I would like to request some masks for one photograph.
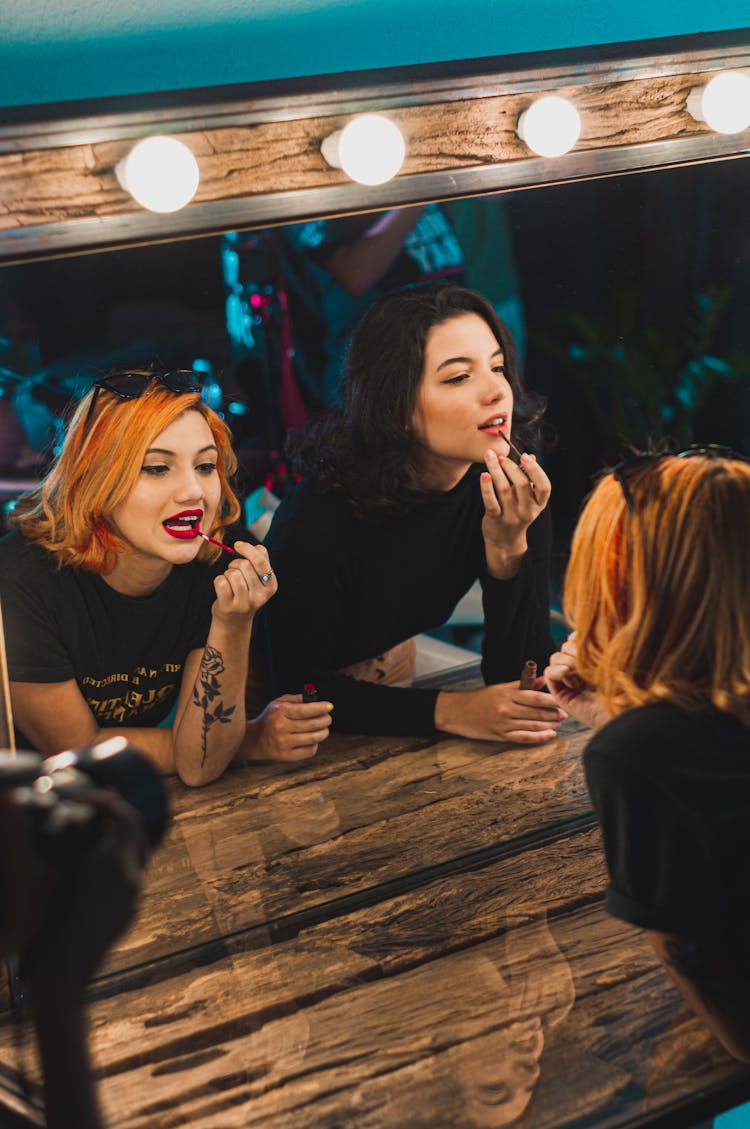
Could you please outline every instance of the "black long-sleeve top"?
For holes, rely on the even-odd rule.
[[[734,716],[711,707],[689,712],[672,702],[661,702],[622,713],[593,736],[584,753],[586,780],[600,823],[610,877],[604,905],[613,915],[638,926],[696,940],[744,938],[750,921],[750,878],[747,865],[750,831],[750,729]]]
[[[353,732],[416,735],[433,733],[437,690],[376,685],[336,673],[342,668],[370,658],[419,633],[442,625],[478,576],[482,587],[485,630],[481,671],[487,684],[516,680],[526,659],[533,659],[543,668],[552,648],[549,627],[549,570],[551,527],[547,509],[528,529],[528,551],[515,578],[499,581],[487,574],[481,523],[484,512],[479,483],[480,466],[472,467],[453,489],[413,506],[407,513],[357,516],[346,495],[338,491],[323,492],[311,479],[304,480],[291,491],[277,511],[265,542],[279,582],[279,591],[262,611],[258,642],[265,653],[271,693],[298,692],[306,682],[316,684],[320,698],[334,702],[333,724],[338,730]]]

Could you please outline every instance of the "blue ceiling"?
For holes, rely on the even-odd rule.
[[[647,3],[591,0],[566,3],[554,0],[473,0],[465,5],[446,0],[134,0],[3,0],[0,16],[0,106],[232,83],[551,49],[730,29],[747,23],[747,5],[736,0],[652,0]]]

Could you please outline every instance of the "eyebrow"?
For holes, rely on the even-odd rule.
[[[168,449],[152,447],[145,452],[146,455],[153,454],[159,454],[176,457],[176,452]],[[199,455],[209,451],[216,451],[218,454],[218,447],[214,444],[210,444],[200,449],[196,454]]]
[[[454,364],[470,365],[475,362],[473,358],[465,357],[452,357],[454,358],[449,358],[439,364],[436,369],[437,373],[444,368]],[[491,355],[490,359],[494,358],[499,354],[504,356],[504,351],[502,347],[498,347]]]

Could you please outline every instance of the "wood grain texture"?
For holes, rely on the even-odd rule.
[[[368,74],[345,73],[266,84],[253,84],[60,106],[28,107],[6,112],[0,122],[0,261],[9,263],[94,250],[404,206],[437,200],[747,155],[747,138],[715,134],[688,115],[686,93],[721,70],[749,67],[750,41],[745,30],[728,35],[620,45],[618,49],[534,53],[526,56],[484,58],[417,68],[391,68]],[[197,152],[202,181],[195,201],[180,211],[160,216],[139,208],[119,186],[114,169],[139,138],[160,133],[182,138]],[[401,173],[384,185],[363,187],[326,165],[319,150],[324,137],[365,111],[385,113],[399,123],[407,139],[407,158]],[[580,143],[562,158],[544,159],[529,152],[516,135],[517,117],[537,96],[552,92],[567,93],[584,114]]]
[[[349,119],[335,115],[177,133],[198,158],[202,178],[195,204],[305,189],[315,190],[349,182],[344,173],[327,165],[320,152],[321,141]],[[113,169],[134,145],[132,137],[0,154],[0,230],[52,224],[71,220],[138,213],[141,209],[119,185]],[[400,177],[529,159],[530,153],[516,132],[518,116],[541,91],[393,107],[388,113],[406,137],[407,155]],[[686,112],[686,95],[706,76],[683,73],[587,85],[558,85],[554,91],[573,100],[583,119],[577,151],[589,151],[695,136],[707,131]]]
[[[124,978],[113,996],[102,982],[91,1008],[94,1053],[107,1122],[112,1129],[259,1126],[288,1129],[519,1126],[538,1129],[586,1124],[614,1126],[638,1124],[709,1086],[725,1084],[744,1073],[685,1010],[640,933],[605,916],[600,903],[604,871],[598,832],[589,828],[519,852],[483,868],[442,879],[360,911],[301,930],[297,936],[274,944],[262,928],[233,939],[221,958],[204,964],[197,952],[191,969],[163,960],[141,975]],[[0,1057],[7,1053],[0,1030]]]
[[[170,782],[174,819],[166,840],[151,862],[141,909],[135,926],[116,947],[107,965],[110,970],[152,960],[240,929],[263,924],[408,876],[499,844],[505,844],[591,811],[580,762],[586,733],[575,723],[566,721],[556,742],[534,748],[506,747],[461,739],[367,738],[332,736],[311,763],[294,771],[270,765],[236,770],[200,792]]]
[[[631,1129],[675,1110],[687,1110],[706,1093],[750,1088],[750,1071],[733,1061],[684,1006],[640,932],[608,917],[601,906],[606,874],[599,832],[590,813],[580,757],[588,733],[569,720],[556,741],[534,749],[449,738],[431,739],[333,736],[313,761],[292,769],[270,764],[237,769],[201,791],[169,783],[174,818],[166,842],[152,859],[141,913],[90,991],[91,1044],[108,1129],[240,1129],[478,1129],[511,1125],[526,1129]],[[21,1093],[17,1039],[7,1017],[0,1019],[0,1118]],[[31,1083],[32,1114],[40,1105],[39,1069],[29,1046],[22,1066]],[[476,672],[463,670],[435,677],[447,689],[475,685]]]

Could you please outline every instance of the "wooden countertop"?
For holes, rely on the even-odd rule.
[[[331,737],[314,761],[294,770],[268,765],[235,769],[213,785],[196,791],[170,781],[173,823],[149,870],[141,912],[91,989],[92,1044],[106,1122],[112,1129],[267,1127],[271,1129],[432,1129],[516,1125],[522,1128],[688,1124],[750,1096],[750,1070],[733,1060],[685,1008],[640,932],[607,916],[601,907],[606,871],[580,765],[585,732],[566,721],[557,740],[538,749],[456,739]],[[17,1051],[9,1023],[0,1025],[0,1096],[17,1091]]]

